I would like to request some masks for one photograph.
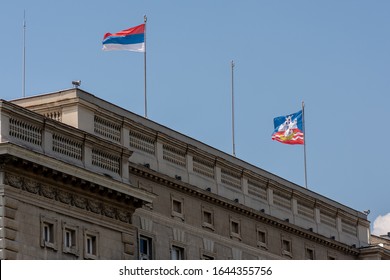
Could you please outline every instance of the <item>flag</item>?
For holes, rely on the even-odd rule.
[[[137,52],[145,52],[145,23],[113,34],[109,33],[105,33],[103,40],[103,50],[107,51],[116,50],[125,50]]]
[[[278,117],[274,118],[274,131],[272,135],[272,140],[275,140],[285,144],[304,144],[303,120],[302,113],[302,109],[300,111],[289,115],[283,116]]]

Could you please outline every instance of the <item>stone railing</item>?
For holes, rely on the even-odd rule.
[[[106,175],[123,182],[128,182],[129,177],[128,164],[128,160],[131,154],[130,150],[119,144],[116,144],[97,136],[84,132],[41,115],[27,110],[13,104],[1,100],[0,106],[1,114],[0,142],[10,142],[44,154],[83,168]]]

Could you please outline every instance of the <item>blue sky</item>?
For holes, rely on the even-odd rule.
[[[387,120],[390,100],[390,1],[333,0],[323,1],[296,0],[204,1],[127,1],[123,0],[103,1],[52,1],[46,0],[26,1],[3,1],[0,5],[0,28],[2,36],[0,59],[1,98],[7,100],[22,97],[22,83],[23,11],[26,10],[26,96],[71,88],[71,80],[82,80],[82,89],[140,115],[144,115],[143,74],[143,54],[128,52],[103,52],[101,42],[105,32],[115,32],[143,23],[144,14],[148,16],[147,31],[148,115],[150,119],[203,142],[227,153],[232,153],[231,120],[230,61],[234,60],[236,156],[241,159],[300,185],[304,186],[303,146],[284,145],[271,140],[274,117],[296,112],[301,109],[301,102],[305,101],[308,187],[312,190],[357,210],[371,209],[369,218],[372,223],[381,215],[381,235],[390,229],[390,186],[388,176],[390,169],[389,129]]]

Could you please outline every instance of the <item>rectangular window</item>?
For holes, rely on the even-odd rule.
[[[237,222],[233,221],[231,223],[231,229],[232,233],[237,234],[239,234],[239,224]]]
[[[96,255],[96,236],[87,236],[86,239],[86,253],[90,255]]]
[[[65,230],[64,241],[64,246],[69,249],[75,246],[76,237],[75,236],[75,232],[72,230]]]
[[[63,246],[63,252],[65,253],[69,253],[74,254],[78,256],[79,255],[78,242],[78,227],[73,225],[71,225],[63,221],[62,226]]]
[[[172,246],[171,253],[171,260],[184,260],[184,248],[183,248],[176,246]]]
[[[283,240],[282,246],[283,244],[283,250],[289,252],[291,251],[291,246],[290,241],[286,240]]]
[[[144,236],[140,236],[139,241],[139,256],[140,260],[151,260],[152,258],[152,239],[148,237]]]
[[[57,223],[58,223],[56,219],[43,216],[41,216],[40,219],[41,230],[41,234],[40,238],[42,247],[53,248],[51,249],[57,250],[57,242],[58,244],[57,237]]]
[[[240,222],[239,220],[231,219],[230,222],[230,236],[238,239],[241,240],[241,235]]]
[[[202,226],[209,229],[214,230],[214,214],[212,210],[213,209],[203,208],[202,206]]]
[[[44,222],[43,225],[43,229],[44,235],[43,233],[45,243],[49,243],[53,244],[54,242],[54,225],[46,222]]]
[[[204,222],[208,224],[212,224],[212,213],[207,211],[204,211],[203,214]]]
[[[172,196],[171,197],[171,213],[172,217],[177,217],[181,219],[182,220],[184,220],[184,210],[183,206],[184,204],[184,200],[180,198],[176,198]]]
[[[181,214],[182,212],[182,206],[181,202],[177,200],[173,200],[172,203],[172,207],[174,212]]]
[[[291,241],[288,239],[282,238],[282,255],[286,255],[287,256],[292,257],[292,248]]]
[[[99,242],[98,238],[99,236],[97,232],[86,230],[84,234],[84,257],[87,259],[98,259],[99,253]]]
[[[266,231],[261,229],[257,229],[257,246],[262,248],[267,249],[267,233]]]
[[[310,260],[314,260],[315,258],[315,254],[314,249],[310,248],[306,248],[305,253],[305,259]]]

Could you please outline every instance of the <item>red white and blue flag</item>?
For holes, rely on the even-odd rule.
[[[103,40],[103,50],[107,51],[116,50],[124,50],[138,52],[145,52],[145,23],[113,34],[109,33],[105,33]]]
[[[295,113],[284,116],[274,118],[274,131],[272,135],[272,140],[275,140],[285,144],[304,144],[303,120],[302,114],[302,110]]]

